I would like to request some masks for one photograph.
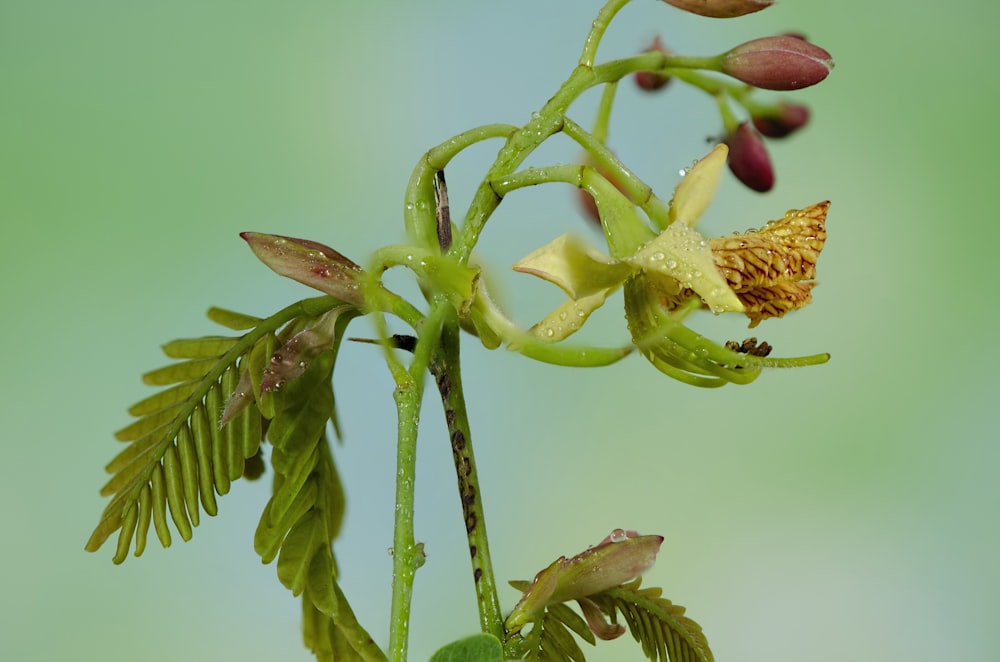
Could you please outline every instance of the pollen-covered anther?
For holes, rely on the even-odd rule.
[[[709,240],[709,245],[716,265],[743,306],[752,328],[764,319],[783,316],[787,312],[804,307],[811,301],[811,291],[815,284],[816,264],[826,239],[825,219],[829,205],[828,200],[800,210],[789,210],[781,220],[768,222],[762,229]],[[674,309],[695,294],[686,287],[674,296],[666,297],[663,303],[669,309]]]
[[[816,264],[826,239],[825,221],[830,202],[825,201],[800,210],[790,210],[779,221],[771,221],[760,230],[710,240],[710,245],[716,264],[745,307],[752,326],[769,317],[779,317],[790,311],[803,307],[811,301],[811,290],[815,285]]]
[[[789,210],[781,220],[768,222],[761,230],[712,239],[709,243],[717,265],[722,271],[730,285],[737,293],[759,287],[771,286],[782,281],[808,280],[814,278],[817,260],[826,240],[825,219],[830,202],[824,202],[799,210]]]

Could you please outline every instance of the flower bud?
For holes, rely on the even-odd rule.
[[[762,135],[772,138],[780,138],[785,137],[803,127],[808,123],[810,116],[809,110],[806,106],[789,102],[783,101],[777,107],[766,113],[753,116],[752,121],[754,126]]]
[[[537,574],[506,621],[507,629],[516,633],[548,606],[571,600],[579,600],[630,581],[642,575],[653,565],[663,539],[660,535],[641,535],[634,531],[617,529],[597,545],[569,559],[561,557]]]
[[[730,18],[740,16],[762,10],[773,4],[773,0],[663,0],[669,4],[680,9],[703,16],[717,18]]]
[[[642,90],[651,92],[661,89],[667,85],[672,79],[670,76],[658,73],[646,71],[640,71],[635,73],[635,81],[638,87]],[[669,55],[669,51],[663,44],[658,35],[654,40],[651,46],[644,51],[645,53],[654,52],[658,52]]]
[[[357,306],[363,305],[359,284],[363,271],[358,265],[330,247],[314,241],[254,232],[243,232],[240,236],[245,240],[258,258],[277,273]]]
[[[730,170],[740,181],[753,190],[760,192],[767,192],[773,187],[775,178],[771,161],[761,136],[752,128],[748,122],[743,122],[728,136],[725,141],[729,148],[728,163]]]
[[[720,67],[722,72],[754,87],[772,90],[796,90],[819,83],[830,73],[834,65],[831,55],[823,49],[795,36],[781,35],[757,39],[740,45],[723,54]]]

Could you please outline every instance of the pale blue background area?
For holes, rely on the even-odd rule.
[[[767,33],[799,28],[834,54],[838,67],[827,82],[796,97],[814,108],[815,124],[793,142],[772,146],[779,182],[771,196],[752,194],[727,177],[703,227],[712,234],[744,229],[821,199],[833,200],[814,306],[755,331],[785,354],[833,352],[825,367],[766,374],[752,386],[700,392],[666,379],[638,357],[596,372],[552,368],[466,343],[465,375],[498,578],[528,578],[561,554],[573,554],[620,526],[666,536],[659,562],[647,577],[704,626],[718,660],[995,660],[1000,653],[997,390],[995,256],[1000,234],[992,197],[997,177],[995,2],[786,2],[740,21],[713,22],[646,0],[627,8],[606,39],[604,57],[633,53],[659,33],[677,51],[703,55]],[[304,660],[298,604],[252,552],[251,535],[268,490],[266,483],[237,484],[191,541],[113,567],[111,546],[91,556],[81,550],[102,509],[103,465],[118,451],[110,433],[127,423],[126,406],[148,394],[137,375],[164,362],[157,345],[174,337],[216,332],[202,314],[212,304],[264,315],[310,292],[272,276],[237,239],[240,230],[270,231],[322,240],[360,261],[376,246],[401,240],[402,187],[420,153],[456,132],[488,122],[525,122],[570,72],[599,1],[513,0],[504,3],[187,1],[163,2],[5,0],[0,7],[0,212],[5,249],[0,269],[5,357],[0,388],[5,453],[0,476],[3,529],[0,577],[0,658],[7,660]],[[335,378],[346,440],[335,450],[348,492],[349,510],[338,552],[344,589],[363,623],[384,643],[388,616],[394,427],[390,380],[374,349],[349,346]],[[441,417],[430,400],[419,457],[417,532],[430,556],[417,578],[412,660],[477,627],[460,514]],[[624,85],[611,132],[614,149],[667,198],[681,168],[706,151],[705,136],[719,131],[710,102],[676,86],[660,97],[642,97]],[[515,259],[570,228],[585,232],[567,188],[549,187],[509,198],[482,237],[486,260],[505,276],[504,300],[529,324],[558,299],[556,290],[504,272]],[[453,208],[461,210],[496,145],[463,156],[448,171]],[[595,324],[596,340],[620,343],[627,333],[614,301]],[[719,339],[749,335],[736,320],[706,319],[698,326]],[[577,153],[558,139],[530,164],[573,160]],[[589,660],[639,659],[626,642],[598,648]],[[585,124],[592,118],[592,95],[572,115]],[[518,596],[504,588],[505,609]]]

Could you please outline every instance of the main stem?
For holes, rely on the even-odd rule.
[[[393,547],[393,574],[389,656],[394,662],[406,661],[413,585],[416,571],[425,561],[423,546],[415,542],[414,527],[414,507],[417,437],[424,380],[430,360],[440,341],[442,320],[451,308],[446,302],[437,302],[428,317],[417,325],[419,337],[413,352],[413,359],[407,371],[393,373],[397,383],[394,395],[397,411],[397,456],[395,513]],[[387,340],[384,329],[380,331],[383,341]]]
[[[505,632],[488,543],[485,516],[471,440],[471,432],[462,387],[460,369],[460,329],[454,309],[449,306],[449,313],[442,326],[439,346],[432,356],[429,368],[436,381],[444,409],[458,482],[459,489],[482,631],[493,635],[503,643]]]
[[[416,546],[413,527],[414,507],[414,494],[417,430],[419,423],[421,384],[410,382],[397,384],[394,394],[398,415],[397,442],[396,502],[393,544],[393,574],[389,653],[390,659],[396,662],[406,661],[408,642],[409,620],[415,571],[423,563],[422,550]]]

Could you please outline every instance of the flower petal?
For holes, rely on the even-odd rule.
[[[512,267],[515,271],[531,274],[557,285],[573,299],[585,298],[618,285],[635,271],[633,267],[607,257],[570,235],[563,235],[521,259]]]
[[[743,306],[716,265],[709,243],[694,229],[683,223],[673,223],[657,237],[649,242],[627,261],[649,273],[655,273],[671,277],[679,282],[681,287],[689,288],[696,292],[715,313],[743,311]]]
[[[710,153],[694,164],[678,185],[669,206],[669,219],[671,223],[679,221],[693,227],[711,202],[728,156],[728,145],[718,144]]]
[[[593,312],[605,303],[606,299],[617,287],[608,288],[576,299],[569,299],[554,310],[542,320],[532,327],[531,332],[542,339],[556,342],[564,339],[579,330]]]

